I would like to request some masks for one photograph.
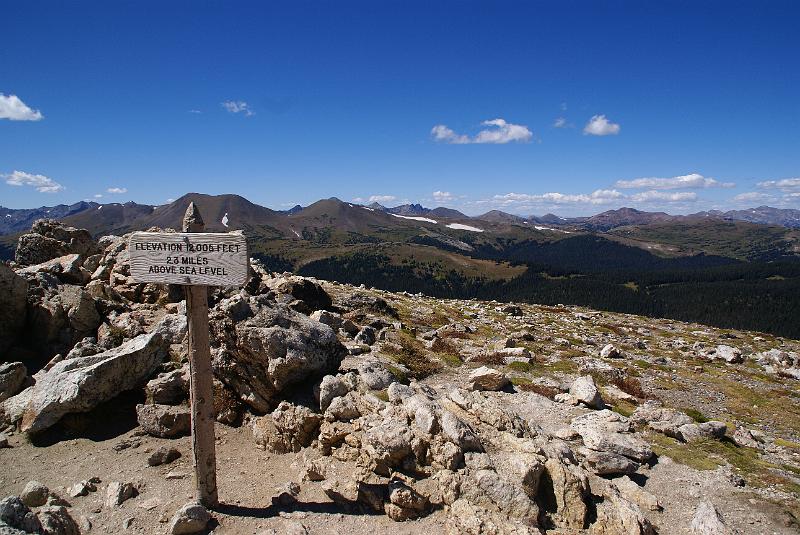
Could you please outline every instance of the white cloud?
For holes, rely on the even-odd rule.
[[[195,109],[192,109],[188,110],[188,113],[195,114],[200,114],[204,113],[200,110]]]
[[[243,101],[225,101],[220,104],[229,112],[234,114],[241,113],[248,117],[252,116],[255,114],[249,106],[247,102]]]
[[[569,194],[557,192],[551,192],[540,194],[508,193],[501,195],[494,195],[493,198],[475,202],[479,205],[489,205],[501,208],[524,210],[531,210],[548,206],[561,207],[568,207],[608,205],[622,206],[628,204],[671,203],[692,203],[698,200],[697,194],[693,192],[669,192],[650,190],[628,195],[614,189],[600,189],[588,194]]]
[[[465,135],[458,135],[450,128],[444,125],[437,125],[432,128],[431,133],[435,141],[443,142],[451,144],[467,144],[471,142],[469,137]]]
[[[558,128],[565,128],[569,126],[566,119],[563,117],[559,117],[553,122],[553,127]]]
[[[671,193],[660,191],[651,190],[637,193],[627,198],[634,202],[651,202],[655,201],[666,202],[689,202],[697,200],[697,194],[694,192],[671,192]]]
[[[533,194],[510,193],[503,195],[496,195],[492,198],[501,204],[510,205],[516,203],[540,203],[563,204],[606,204],[625,197],[623,194],[615,190],[597,190],[589,194],[565,194],[557,192],[550,192],[542,194]]]
[[[95,193],[94,198],[98,199],[103,197],[103,195],[101,194],[96,194]]]
[[[372,195],[367,198],[361,197],[354,197],[353,202],[361,203],[365,202],[374,203],[376,202],[380,204],[386,203],[394,201],[398,197],[391,195]]]
[[[585,135],[593,135],[598,136],[615,135],[619,133],[621,128],[619,124],[610,122],[605,115],[594,115],[587,123],[584,128],[583,131]]]
[[[787,178],[789,179],[773,180],[758,182],[757,187],[765,189],[778,189],[784,192],[789,193],[796,191],[800,191],[800,178]]]
[[[458,134],[445,125],[437,125],[432,128],[431,135],[435,141],[451,144],[504,144],[512,142],[528,142],[532,139],[533,134],[526,126],[509,123],[503,119],[497,119],[482,121],[482,125],[488,127],[480,131],[473,137],[469,137],[468,135]]]
[[[764,202],[774,200],[774,196],[766,193],[760,192],[752,191],[739,194],[733,197],[733,201],[739,203]]]
[[[13,186],[30,186],[36,188],[37,191],[45,193],[55,193],[65,190],[64,186],[43,175],[27,173],[15,170],[10,174],[0,175],[6,179],[6,183]]]
[[[29,107],[20,99],[15,95],[10,95],[6,96],[0,92],[0,119],[8,119],[14,121],[38,121],[44,118],[43,114],[38,110],[34,110]]]
[[[619,180],[615,183],[615,187],[623,189],[650,189],[665,190],[689,188],[704,188],[719,187],[728,188],[735,187],[735,183],[726,182],[722,183],[712,178],[708,178],[696,173],[668,178],[639,178],[631,180]]]
[[[432,194],[434,200],[440,202],[453,200],[456,196],[451,193],[446,191],[434,191]]]
[[[375,202],[382,203],[394,201],[396,198],[396,196],[390,195],[373,195],[368,198],[370,203]]]
[[[128,192],[127,188],[123,187],[112,187],[107,189],[107,192],[111,194],[123,194]]]

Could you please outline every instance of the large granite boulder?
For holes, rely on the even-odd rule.
[[[30,287],[28,293],[27,316],[22,342],[28,347],[44,357],[49,358],[58,353],[65,354],[79,341],[88,336],[92,337],[96,335],[96,331],[101,322],[95,299],[81,286],[63,284],[52,274],[38,271],[28,280]]]
[[[19,237],[14,260],[20,265],[24,266],[40,264],[49,260],[71,254],[78,254],[85,257],[99,253],[99,247],[87,230],[70,227],[54,220],[44,219],[34,222],[29,232]]]
[[[0,263],[0,360],[5,352],[13,345],[25,322],[28,285],[27,281],[18,275],[4,263]]]
[[[21,431],[33,434],[44,430],[55,424],[65,415],[71,413],[87,412],[124,391],[129,390],[144,382],[155,370],[167,354],[167,343],[158,331],[136,337],[116,348],[95,355],[60,361],[47,371],[38,373],[36,384],[4,402],[0,409],[8,423],[20,422]]]
[[[221,346],[213,349],[213,364],[215,376],[237,393],[242,400],[260,412],[268,412],[276,405],[281,393],[294,386],[311,378],[335,371],[346,353],[345,349],[329,326],[319,323],[287,307],[259,297],[247,299],[240,295],[222,302],[212,313],[212,339]]]

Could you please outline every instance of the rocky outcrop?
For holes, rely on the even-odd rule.
[[[631,460],[640,463],[647,461],[652,457],[653,453],[652,449],[648,443],[634,435],[629,418],[606,409],[590,413],[574,418],[571,423],[571,427],[580,434],[586,447],[591,450],[626,457]]]
[[[27,370],[23,363],[19,362],[9,362],[0,364],[0,402],[1,402],[19,393],[25,383],[27,376]]]
[[[52,259],[42,263],[26,267],[20,270],[19,274],[24,275],[32,275],[38,273],[48,273],[53,275],[60,281],[67,284],[85,285],[90,279],[91,273],[83,267],[83,259],[81,255],[77,254],[71,254]]]
[[[51,357],[57,353],[66,354],[75,343],[88,336],[95,336],[97,329],[101,322],[101,317],[95,300],[82,286],[62,284],[53,275],[45,273],[37,273],[29,279],[30,289],[28,293],[27,318],[25,329],[26,344],[41,355]]]
[[[237,393],[243,401],[258,411],[266,412],[276,405],[279,395],[299,383],[335,370],[347,352],[331,328],[294,311],[285,306],[274,304],[261,296],[247,299],[238,296],[221,302],[212,313],[214,340],[223,342],[213,350],[213,364],[215,376]]]
[[[76,358],[59,362],[46,372],[37,375],[36,384],[4,402],[2,406],[6,419],[20,424],[20,428],[27,433],[37,433],[55,424],[66,414],[89,411],[101,403],[110,400],[121,392],[132,389],[143,382],[163,359],[166,353],[164,340],[160,333],[154,332],[137,337],[117,348],[91,356]]]
[[[40,264],[49,260],[71,254],[77,254],[86,257],[100,252],[98,245],[92,238],[90,233],[84,229],[78,229],[64,225],[58,221],[46,219],[35,221],[29,232],[20,236],[18,240],[15,256],[15,260],[18,265],[25,266]]]
[[[792,351],[786,351],[778,349],[771,349],[757,355],[757,362],[764,367],[765,371],[780,377],[785,377],[800,380],[800,353]]]
[[[0,262],[0,360],[6,352],[16,341],[25,323],[26,313],[28,284],[26,280],[18,275],[4,263]]]

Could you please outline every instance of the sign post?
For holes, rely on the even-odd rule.
[[[213,396],[213,376],[211,364],[209,336],[208,286],[240,286],[246,284],[248,273],[248,259],[246,239],[242,233],[204,233],[204,223],[196,206],[192,201],[187,209],[182,222],[183,233],[163,233],[137,232],[131,236],[129,246],[131,274],[136,281],[185,285],[188,327],[188,353],[190,368],[191,431],[196,498],[202,504],[211,508],[218,504],[216,472]]]

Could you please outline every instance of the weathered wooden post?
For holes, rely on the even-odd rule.
[[[196,499],[205,506],[212,508],[218,504],[216,472],[213,396],[213,377],[210,353],[208,297],[208,286],[240,286],[246,283],[249,269],[246,239],[241,232],[223,233],[204,233],[204,223],[196,206],[192,201],[187,209],[182,222],[182,233],[137,232],[131,236],[129,245],[131,276],[138,282],[149,282],[185,285],[188,328],[188,355],[190,366],[191,431]]]
[[[208,287],[204,285],[186,285],[185,290],[188,327],[188,355],[190,367],[191,434],[193,450],[194,479],[197,500],[209,508],[218,504],[218,496],[216,476],[215,436],[213,402],[213,374],[211,364],[209,334]],[[203,233],[205,225],[195,204],[191,202],[187,209],[182,222],[182,230],[186,233]]]

